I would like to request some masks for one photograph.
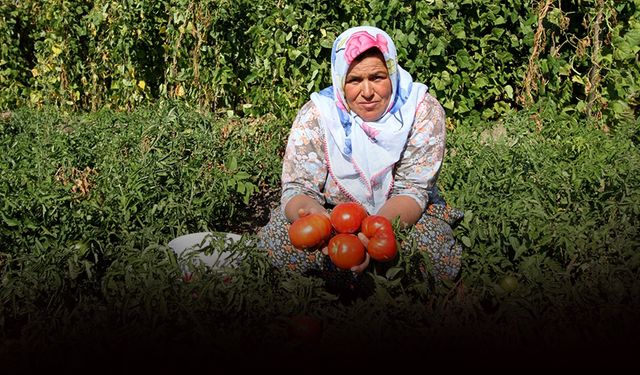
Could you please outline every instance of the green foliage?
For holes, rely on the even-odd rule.
[[[278,186],[285,125],[272,117],[256,119],[216,118],[175,102],[166,102],[125,113],[106,109],[89,114],[64,114],[54,109],[34,110],[23,108],[0,122],[0,287],[0,338],[7,343],[18,336],[30,351],[33,337],[46,337],[57,342],[90,336],[118,340],[127,335],[162,340],[162,336],[201,340],[213,349],[285,344],[287,318],[302,312],[319,317],[326,323],[325,340],[342,340],[347,336],[399,345],[404,339],[447,335],[454,326],[491,340],[507,333],[520,339],[538,334],[530,320],[569,318],[573,329],[591,331],[601,319],[615,318],[618,324],[633,327],[624,308],[640,302],[638,239],[640,197],[638,121],[625,122],[606,134],[595,123],[569,116],[551,102],[541,102],[537,107],[506,116],[501,121],[459,126],[448,133],[448,151],[439,184],[449,203],[467,211],[454,236],[465,245],[461,279],[432,285],[420,277],[413,264],[416,248],[400,255],[396,263],[374,266],[364,275],[370,283],[370,298],[351,300],[326,289],[323,280],[274,272],[265,256],[251,245],[254,229],[230,249],[243,257],[238,267],[220,273],[194,266],[192,282],[180,282],[184,259],[179,258],[165,245],[180,234],[223,229],[253,207],[266,186]],[[517,286],[504,289],[503,275],[513,275]],[[603,305],[620,307],[613,310],[597,310]],[[407,234],[394,223],[401,240]]]
[[[28,96],[29,78],[29,73],[27,69],[28,63],[32,57],[32,48],[28,47],[31,42],[28,38],[29,31],[27,27],[28,18],[26,14],[18,10],[14,4],[5,6],[5,1],[0,8],[0,109],[15,108],[24,97]]]
[[[459,229],[459,236],[468,249],[468,256],[465,263],[470,275],[485,277],[511,272],[523,274],[530,282],[543,283],[552,273],[558,277],[571,277],[616,259],[613,263],[623,264],[637,257],[639,219],[638,198],[640,155],[636,135],[639,129],[636,122],[630,122],[611,134],[604,133],[592,125],[565,114],[551,102],[544,102],[533,112],[507,116],[500,122],[479,124],[457,128],[449,138],[447,165],[440,181],[454,206],[464,207],[467,213]]]
[[[528,0],[490,1],[368,1],[266,0],[260,1],[178,0],[113,2],[104,0],[86,1],[3,1],[0,29],[0,110],[13,109],[23,104],[95,111],[103,106],[125,110],[156,99],[180,99],[197,105],[201,110],[255,117],[268,113],[291,119],[312,92],[330,84],[329,55],[333,38],[349,26],[375,25],[387,30],[397,43],[400,61],[415,78],[428,84],[454,122],[493,120],[540,97],[553,98],[567,113],[598,118],[610,126],[626,118],[637,116],[639,34],[637,1],[590,0],[566,5],[551,3],[544,10]]]
[[[114,238],[126,238],[144,228],[158,230],[157,235],[164,237],[191,231],[224,228],[237,219],[238,208],[245,208],[260,186],[271,184],[279,177],[281,148],[279,129],[284,128],[277,122],[266,123],[262,120],[213,120],[182,105],[172,105],[167,103],[126,116],[106,109],[89,115],[65,116],[51,109],[40,114],[27,111],[14,112],[10,122],[2,124],[2,155],[0,189],[4,198],[0,210],[0,216],[6,225],[0,227],[1,243],[16,253],[28,252],[35,243],[67,247],[75,241],[90,240],[105,253]]]

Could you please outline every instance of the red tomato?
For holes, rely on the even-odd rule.
[[[333,226],[338,233],[355,233],[359,230],[363,219],[369,215],[363,206],[356,202],[344,202],[335,206],[330,215],[331,217],[331,222]]]
[[[367,247],[367,251],[372,259],[381,262],[386,262],[394,259],[398,251],[398,247],[391,222],[385,217],[378,215],[372,215],[364,219],[361,227],[361,231],[369,240]]]
[[[329,238],[331,234],[331,230],[332,226],[329,218],[322,214],[314,213],[299,218],[290,225],[288,232],[290,240],[293,246],[299,249],[314,249],[325,243]]]
[[[370,239],[367,247],[367,251],[371,258],[379,262],[386,262],[394,259],[398,252],[398,248],[395,236],[392,230],[383,228],[377,230],[374,236]]]
[[[358,237],[354,234],[340,233],[330,239],[328,247],[329,256],[331,260],[337,267],[348,271],[351,267],[359,265],[364,262],[366,255],[366,249]]]
[[[367,217],[362,221],[361,226],[361,232],[368,238],[374,237],[376,231],[380,228],[382,228],[393,231],[392,222],[385,217],[378,215],[372,215]]]
[[[308,343],[318,342],[321,338],[323,329],[323,322],[319,319],[309,315],[296,315],[289,320],[287,328],[288,334],[291,339],[299,340]]]
[[[192,273],[188,272],[184,272],[182,276],[182,278],[183,282],[187,283],[191,282],[192,278]]]

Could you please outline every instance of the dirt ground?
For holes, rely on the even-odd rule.
[[[269,187],[263,188],[260,192],[253,195],[247,208],[242,208],[236,213],[236,217],[223,225],[223,227],[217,229],[221,231],[239,234],[247,234],[256,233],[259,228],[267,224],[271,211],[279,206],[280,198],[280,186],[276,187]]]

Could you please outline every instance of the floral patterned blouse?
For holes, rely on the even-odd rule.
[[[299,111],[292,125],[285,153],[281,178],[282,189],[281,206],[282,211],[293,195],[304,194],[316,199],[321,205],[333,205],[350,200],[333,179],[328,171],[324,149],[325,133],[319,122],[319,113],[316,105],[309,101]],[[435,185],[443,160],[445,145],[445,114],[441,105],[434,97],[427,93],[417,106],[415,120],[406,145],[400,159],[395,166],[393,187],[389,196],[405,195],[413,197],[424,211],[429,200],[429,192]]]

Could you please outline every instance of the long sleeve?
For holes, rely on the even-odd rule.
[[[426,94],[417,109],[414,125],[405,150],[400,160],[396,165],[394,187],[390,195],[408,195],[415,199],[424,211],[429,200],[429,193],[436,183],[444,158],[446,131],[444,110],[440,104],[433,96]]]
[[[293,195],[304,194],[316,199],[320,204],[326,203],[323,193],[328,173],[323,147],[324,133],[319,124],[319,115],[316,107],[312,102],[308,102],[299,111],[293,123],[288,139],[284,157],[281,179],[282,188],[281,203],[282,210]]]

